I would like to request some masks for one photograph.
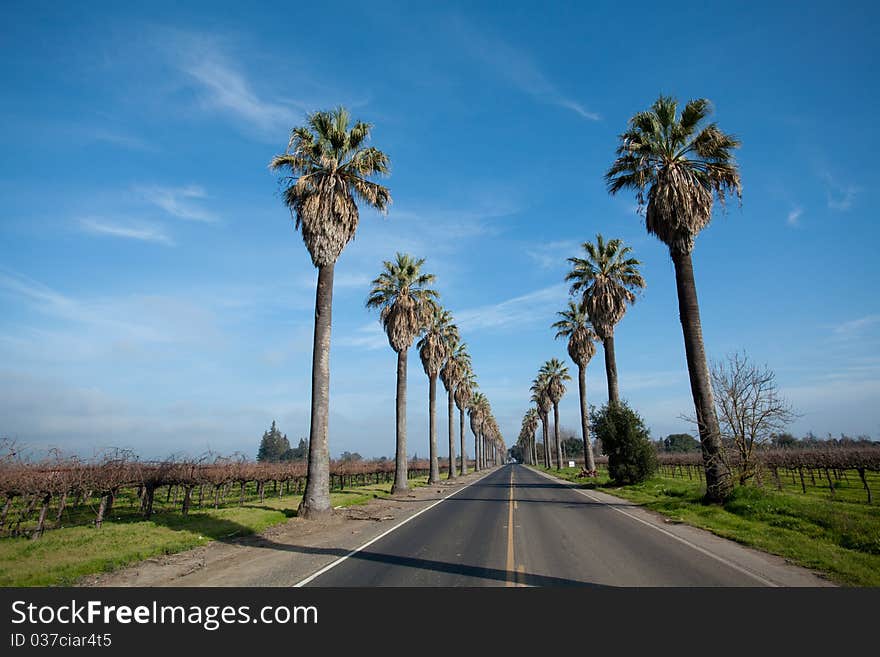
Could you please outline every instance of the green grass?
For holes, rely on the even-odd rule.
[[[301,496],[292,494],[279,498],[268,494],[263,502],[247,500],[244,505],[194,510],[187,516],[180,515],[179,508],[158,511],[150,520],[144,520],[120,504],[120,515],[113,514],[99,530],[89,525],[70,526],[46,531],[38,541],[23,537],[0,538],[0,586],[34,586],[71,585],[83,576],[111,571],[134,562],[159,555],[176,553],[217,540],[227,540],[259,532],[295,516]],[[333,506],[351,506],[390,495],[391,482],[387,482],[332,492],[331,498]],[[425,478],[410,479],[411,487],[425,486]]]
[[[730,499],[723,505],[708,505],[701,502],[706,487],[698,480],[660,474],[640,484],[619,487],[611,483],[605,470],[601,470],[598,478],[589,483],[577,477],[578,468],[568,468],[561,470],[539,468],[561,478],[576,482],[587,488],[595,488],[634,502],[678,521],[708,530],[718,535],[783,557],[796,564],[822,572],[838,584],[864,586],[880,586],[880,505],[876,500],[869,505],[858,476],[837,482],[833,498],[828,488],[812,487],[807,479],[807,494],[802,494],[799,479],[795,485],[783,475],[783,491],[776,490],[775,483],[764,481],[764,487],[749,485],[736,487]],[[880,492],[880,477],[875,472],[869,482],[873,492]]]

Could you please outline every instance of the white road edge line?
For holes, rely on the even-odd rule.
[[[492,473],[488,472],[481,477],[469,483],[461,488],[438,500],[392,527],[374,538],[327,565],[301,581],[293,585],[293,588],[303,587],[318,577],[332,569],[384,537],[393,532],[417,517],[445,501],[451,497],[463,491]]]
[[[776,583],[757,574],[703,548],[682,537],[676,535],[663,528],[646,521],[615,506],[611,505],[581,489],[575,487],[573,483],[552,476],[539,470],[531,469],[537,473],[551,480],[564,483],[572,490],[581,494],[630,518],[674,539],[687,546],[726,565],[731,568],[756,580],[769,587],[780,587]]]

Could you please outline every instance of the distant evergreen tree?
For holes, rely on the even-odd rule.
[[[297,447],[286,450],[282,455],[280,461],[290,461],[305,460],[308,456],[308,441],[302,438],[301,438]]]
[[[290,445],[286,435],[281,433],[273,419],[271,428],[263,434],[257,456],[257,461],[262,462],[277,462],[283,460],[284,455],[290,451]]]
[[[699,441],[689,434],[681,433],[679,434],[670,434],[667,438],[663,439],[663,450],[666,452],[695,452],[700,451],[700,445]]]

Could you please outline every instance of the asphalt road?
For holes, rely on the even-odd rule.
[[[310,586],[447,586],[761,586],[778,584],[811,585],[808,573],[796,573],[792,582],[773,582],[766,571],[786,573],[784,567],[765,565],[763,558],[733,543],[714,537],[703,538],[697,529],[686,528],[695,535],[676,535],[640,511],[609,496],[577,490],[519,464],[497,469],[350,556],[338,560],[300,584]],[[758,563],[752,570],[750,560]]]

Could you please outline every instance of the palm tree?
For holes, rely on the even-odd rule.
[[[466,368],[458,382],[454,396],[456,405],[459,409],[460,429],[460,475],[468,475],[468,467],[466,449],[465,426],[465,412],[469,410],[474,390],[477,386],[476,379],[468,359],[466,363]]]
[[[535,436],[535,432],[539,423],[539,414],[537,408],[531,407],[526,413],[523,421],[526,427],[529,440],[530,459],[532,464],[537,465],[537,456]]]
[[[416,337],[425,327],[436,306],[437,292],[428,287],[435,279],[434,275],[422,272],[423,259],[416,259],[406,254],[397,253],[395,261],[383,263],[384,270],[371,283],[372,287],[366,303],[367,308],[381,308],[380,319],[392,348],[397,354],[396,432],[395,479],[391,493],[408,490],[406,440],[406,410],[407,352]]]
[[[484,468],[494,464],[495,454],[495,444],[500,432],[497,426],[497,423],[490,410],[483,426],[483,462]]]
[[[561,443],[559,433],[559,403],[566,390],[564,382],[571,380],[567,367],[555,357],[545,363],[540,370],[541,374],[546,378],[546,389],[553,405],[554,417],[554,440],[556,453],[557,469],[562,470],[562,454]]]
[[[457,344],[459,337],[457,326],[453,323],[452,314],[439,306],[435,306],[422,336],[417,345],[423,367],[429,379],[429,445],[430,465],[429,484],[439,483],[440,477],[437,450],[436,421],[436,382],[442,366],[447,362],[453,345]],[[450,472],[454,469],[452,465],[453,455],[450,450]],[[452,436],[450,436],[450,445],[452,445]]]
[[[469,406],[469,413],[471,430],[474,436],[475,454],[475,471],[481,470],[483,466],[481,445],[483,428],[483,424],[486,418],[488,409],[486,397],[481,393],[475,392],[472,396]]]
[[[595,460],[589,437],[588,409],[586,389],[586,368],[595,353],[595,341],[597,337],[590,323],[583,305],[569,301],[567,310],[558,312],[559,320],[551,326],[557,330],[555,338],[568,337],[567,349],[570,357],[578,365],[578,377],[582,434],[585,458],[585,469],[590,476],[595,476]]]
[[[470,358],[465,344],[458,343],[459,336],[456,332],[455,340],[449,343],[449,351],[445,362],[440,372],[440,377],[447,392],[448,412],[449,465],[448,478],[453,479],[457,477],[455,462],[454,401],[455,391],[460,381],[469,369],[470,363]]]
[[[331,513],[328,434],[329,422],[329,361],[334,270],[337,259],[356,232],[359,216],[356,200],[383,213],[392,202],[388,188],[367,179],[371,176],[389,173],[389,160],[386,154],[372,147],[365,146],[372,128],[371,124],[358,121],[350,126],[350,114],[341,106],[337,110],[316,112],[307,117],[307,125],[294,128],[285,153],[274,157],[269,165],[272,170],[287,172],[280,180],[284,201],[295,220],[295,229],[300,230],[314,266],[318,268],[313,345],[309,449],[306,487],[297,514],[305,519]]]
[[[532,393],[531,401],[536,404],[538,414],[542,424],[542,434],[544,450],[544,461],[545,467],[551,468],[548,420],[549,413],[552,408],[552,403],[547,386],[547,379],[540,373],[533,381],[530,389]]]
[[[571,294],[582,293],[582,301],[594,330],[602,340],[604,349],[609,402],[615,404],[619,402],[619,392],[614,339],[614,327],[624,316],[627,305],[635,302],[636,297],[633,290],[644,288],[646,284],[639,271],[640,261],[629,256],[632,250],[619,239],[604,240],[599,233],[595,244],[586,241],[582,246],[586,254],[585,258],[574,257],[568,259],[573,267],[564,280],[572,282]]]
[[[630,119],[628,129],[621,135],[616,159],[604,177],[612,195],[623,189],[635,189],[640,208],[645,205],[645,192],[647,187],[646,228],[668,246],[674,266],[680,314],[690,381],[702,447],[707,486],[707,500],[722,501],[728,497],[732,486],[730,471],[723,461],[720,433],[703,341],[699,308],[691,255],[696,237],[710,222],[715,198],[723,205],[731,194],[741,198],[741,178],[733,152],[741,143],[736,137],[722,132],[715,123],[701,124],[712,111],[707,99],[690,100],[679,115],[677,100],[661,95],[648,111],[640,112]]]
[[[530,418],[529,414],[531,410],[525,414],[522,421],[520,433],[518,439],[518,443],[520,447],[524,464],[532,464],[532,448],[531,444],[534,433],[533,430],[530,434]]]

